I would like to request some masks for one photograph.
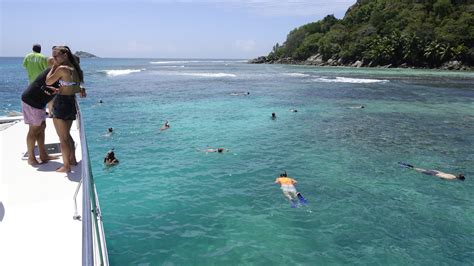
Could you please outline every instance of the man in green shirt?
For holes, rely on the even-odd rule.
[[[23,66],[26,70],[28,75],[29,82],[30,84],[35,80],[38,75],[44,71],[47,67],[47,58],[43,55],[41,53],[41,45],[37,44],[34,44],[32,48],[33,52],[26,55],[23,61]]]

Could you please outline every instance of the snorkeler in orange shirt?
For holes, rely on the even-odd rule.
[[[288,199],[290,203],[292,208],[296,207],[296,203],[293,201],[297,201],[299,200],[301,204],[306,204],[307,202],[300,193],[296,191],[294,184],[298,183],[295,179],[288,177],[286,171],[280,175],[277,179],[276,177],[275,183],[280,184],[283,193]]]

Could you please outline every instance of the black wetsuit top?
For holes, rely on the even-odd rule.
[[[46,94],[44,90],[46,81],[46,77],[51,68],[48,68],[38,75],[38,76],[28,87],[22,94],[22,101],[31,106],[38,109],[44,109],[47,103],[53,99],[55,95],[50,95]],[[54,87],[58,87],[55,83]]]

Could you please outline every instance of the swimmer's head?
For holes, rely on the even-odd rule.
[[[281,172],[280,177],[287,177],[287,173],[285,169],[284,173],[282,173]]]
[[[224,150],[224,148],[219,148],[216,150],[220,153],[222,153]]]
[[[113,128],[108,128],[108,132],[113,132]]]
[[[462,174],[460,174],[456,176],[456,178],[462,181],[466,180],[465,179],[465,176]]]

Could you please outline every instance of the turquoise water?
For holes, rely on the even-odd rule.
[[[385,264],[468,265],[474,261],[473,145],[474,141],[474,73],[419,70],[333,68],[272,65],[249,65],[241,61],[219,60],[84,59],[82,63],[89,95],[80,103],[84,114],[93,170],[103,214],[111,265],[203,265],[244,264],[267,265]],[[27,80],[19,58],[0,58],[0,108],[3,112],[20,109],[19,97]],[[273,180],[284,170],[298,181],[297,188],[310,201],[308,205],[292,209]],[[441,180],[398,167],[398,161],[452,173],[465,173],[466,182]],[[101,163],[104,155],[112,146],[120,162],[118,166],[106,169]],[[223,154],[201,152],[208,147],[225,147],[230,151]],[[172,127],[162,133],[158,130],[167,119]],[[115,132],[111,137],[104,136],[108,127],[113,127]],[[232,96],[231,92],[250,92],[249,96]],[[278,115],[276,120],[269,119],[273,111]],[[364,109],[349,108],[364,105]]]

